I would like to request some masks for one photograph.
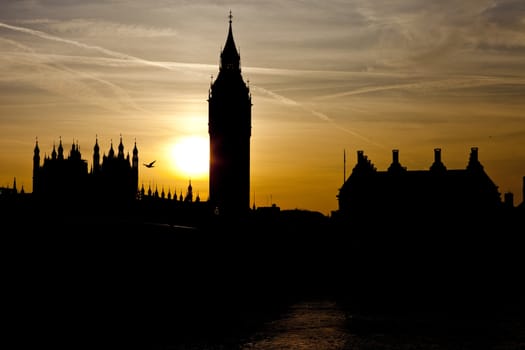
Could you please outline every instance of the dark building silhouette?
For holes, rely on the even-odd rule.
[[[520,305],[523,293],[516,288],[522,264],[518,262],[523,244],[523,239],[518,227],[523,227],[523,218],[513,206],[503,202],[498,188],[487,174],[478,158],[478,148],[472,147],[465,169],[448,169],[442,159],[441,148],[434,149],[434,160],[427,170],[408,170],[400,161],[398,150],[392,150],[392,162],[386,171],[378,171],[362,150],[357,151],[357,162],[338,193],[339,209],[332,214],[334,225],[349,243],[341,254],[343,271],[352,284],[338,284],[343,300],[359,310],[375,310],[401,312],[408,310],[466,316],[476,315],[481,306],[490,313]]]
[[[486,173],[478,158],[478,148],[472,147],[466,169],[447,169],[441,158],[441,148],[434,149],[434,161],[428,170],[409,170],[400,163],[398,150],[393,150],[393,157],[392,162],[387,171],[378,171],[361,149],[357,153],[357,163],[353,169],[351,174],[341,187],[337,196],[339,204],[337,215],[356,221],[375,218],[375,223],[381,218],[393,220],[389,223],[393,227],[397,224],[426,219],[431,225],[449,219],[476,220],[468,215],[475,213],[494,213],[501,209],[502,203],[498,188]]]
[[[103,155],[101,163],[100,160],[100,151],[97,140],[94,147],[93,160],[93,166],[91,173],[93,178],[92,183],[92,188],[101,198],[109,198],[116,202],[123,201],[131,201],[136,198],[138,189],[138,172],[139,164],[137,147],[135,142],[131,159],[129,153],[125,157],[124,152],[124,147],[121,136],[116,156],[113,148],[113,144],[111,143],[110,149],[107,155]]]
[[[19,193],[17,186],[16,177],[13,180],[13,186],[12,188],[8,187],[0,187],[0,198],[15,196],[20,193],[21,194],[25,194],[25,191],[23,185]]]
[[[232,32],[232,17],[230,11],[228,36],[220,57],[220,67],[218,77],[211,85],[208,98],[209,108],[210,159],[209,182],[209,202],[220,215],[241,215],[250,209],[249,197],[250,191],[250,148],[251,126],[251,94],[241,74],[240,57],[235,44]]]
[[[33,159],[33,195],[38,201],[60,203],[63,207],[80,206],[84,205],[88,206],[96,202],[99,209],[108,206],[116,206],[129,203],[136,198],[138,189],[138,150],[135,142],[131,157],[124,154],[124,147],[121,136],[117,151],[116,153],[112,142],[107,155],[101,156],[97,138],[94,146],[92,168],[88,171],[87,161],[82,158],[79,145],[73,142],[69,155],[65,155],[61,139],[57,148],[54,144],[51,156],[45,156],[41,165],[40,151],[38,141],[35,145]]]

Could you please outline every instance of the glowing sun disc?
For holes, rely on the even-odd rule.
[[[184,137],[177,141],[172,148],[172,157],[176,171],[185,176],[193,178],[202,177],[208,174],[209,168],[209,142],[207,138],[194,136],[187,137]]]

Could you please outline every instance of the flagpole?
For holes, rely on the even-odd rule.
[[[344,163],[343,166],[343,184],[345,183],[346,179],[346,151],[344,148],[343,163]]]

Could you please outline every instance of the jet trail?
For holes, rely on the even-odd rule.
[[[171,70],[175,70],[169,65],[158,62],[146,60],[130,55],[110,50],[99,46],[86,44],[76,41],[55,36],[44,32],[23,27],[15,26],[0,22],[0,27],[28,34],[44,39],[72,45],[84,49],[94,50],[109,56],[146,65]],[[255,87],[283,104],[297,106],[323,120],[333,125],[337,128],[344,131],[365,141],[380,147],[380,145],[374,143],[367,138],[355,132],[337,125],[331,118],[320,112],[308,108],[295,101],[268,90],[261,87]]]
[[[168,65],[157,62],[145,60],[134,56],[110,50],[99,46],[86,44],[77,41],[66,39],[48,34],[44,32],[23,27],[14,26],[4,23],[0,22],[0,27],[36,36],[44,39],[63,43],[72,45],[80,48],[94,50],[113,57],[132,61],[146,65],[163,68],[170,70],[174,70]]]
[[[332,118],[323,113],[307,107],[303,105],[296,101],[275,93],[259,86],[255,86],[256,89],[270,96],[276,100],[284,104],[298,107],[311,114],[315,116],[321,120],[331,124],[338,129],[343,131],[369,143],[381,148],[385,147],[372,141],[368,138],[356,132],[338,125]]]

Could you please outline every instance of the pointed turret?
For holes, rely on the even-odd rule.
[[[61,138],[59,140],[58,152],[58,156],[56,157],[60,160],[63,160],[64,159],[63,148]]]
[[[132,164],[132,168],[137,168],[137,170],[139,166],[138,151],[137,145],[136,143],[136,139],[135,141],[133,151]]]
[[[193,191],[191,183],[191,179],[190,179],[185,199],[183,200],[186,202],[192,202],[193,200]]]
[[[134,146],[132,152],[131,173],[131,177],[132,185],[136,192],[138,189],[138,178],[139,178],[138,174],[139,170],[139,166],[138,149],[136,144],[136,140],[135,139]]]
[[[96,137],[96,141],[94,146],[93,159],[93,173],[95,174],[99,173],[100,169],[100,148],[98,144],[98,137]]]
[[[55,143],[53,143],[53,149],[51,155],[51,159],[55,160],[56,158],[57,160],[57,154],[56,150]]]
[[[39,151],[38,139],[36,139],[34,150],[34,158],[39,158],[40,150]]]
[[[110,149],[108,153],[108,158],[113,158],[115,157],[115,153],[113,147],[112,141],[111,139],[110,145]]]
[[[38,186],[38,174],[40,167],[40,152],[38,143],[38,139],[36,139],[35,148],[34,147],[33,166],[33,192],[35,192],[35,188],[39,187]]]
[[[120,137],[120,141],[118,147],[118,158],[120,159],[124,159],[124,146],[122,140],[122,134]]]

